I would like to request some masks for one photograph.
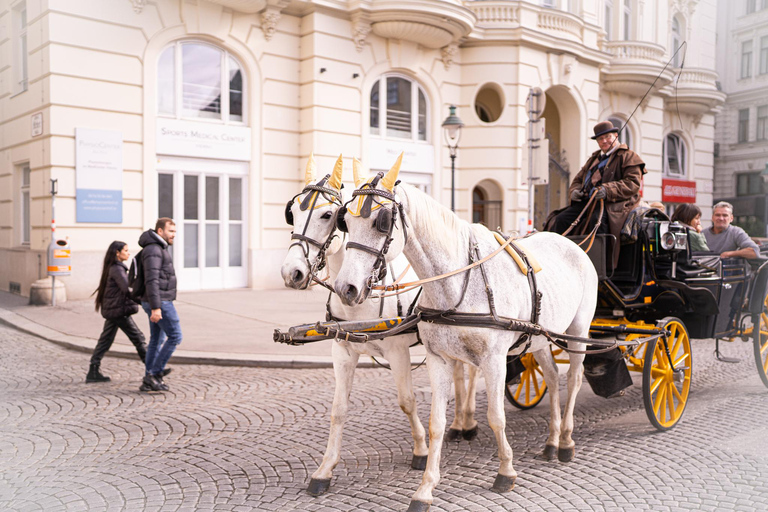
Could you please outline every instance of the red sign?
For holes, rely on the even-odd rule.
[[[696,183],[692,181],[669,179],[662,179],[662,202],[683,203],[696,203]]]

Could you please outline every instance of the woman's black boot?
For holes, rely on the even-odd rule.
[[[102,375],[100,371],[100,364],[91,364],[89,371],[86,377],[86,383],[104,382],[108,382],[111,380],[110,377]]]

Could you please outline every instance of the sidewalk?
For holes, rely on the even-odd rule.
[[[274,329],[285,331],[291,326],[325,320],[325,305],[328,295],[324,290],[303,291],[291,290],[265,290],[237,289],[209,291],[180,292],[175,303],[181,322],[183,340],[171,359],[171,363],[187,363],[294,368],[326,367],[331,365],[331,340],[296,346],[275,343],[272,338]],[[28,298],[0,291],[0,324],[4,324],[74,350],[90,354],[95,346],[105,321],[94,309],[92,299],[69,301],[55,307],[28,305]],[[135,348],[120,330],[107,356],[136,357]],[[132,318],[149,339],[148,317],[141,311]],[[423,360],[425,352],[422,345],[411,349],[412,361],[416,364]],[[359,366],[376,365],[370,358],[361,356]]]

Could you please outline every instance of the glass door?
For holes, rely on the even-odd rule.
[[[180,290],[236,288],[247,286],[247,273],[243,264],[244,258],[244,177],[207,173],[176,172],[172,174],[159,174],[159,215],[174,218],[177,224],[177,235],[174,246],[174,261]]]

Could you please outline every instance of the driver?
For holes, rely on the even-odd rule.
[[[590,196],[594,192],[596,199],[605,199],[605,210],[598,233],[611,233],[619,240],[620,231],[631,210],[636,207],[640,200],[639,193],[643,176],[646,172],[644,161],[624,144],[619,143],[618,138],[619,129],[610,121],[603,121],[594,126],[594,135],[592,139],[597,141],[600,150],[593,153],[576,176],[569,189],[570,205],[556,214],[553,219],[548,219],[545,229],[562,234],[568,229],[588,203]],[[600,210],[597,204],[584,232],[589,232],[595,225]],[[614,264],[618,256],[618,242],[614,246]]]
[[[754,259],[760,257],[759,249],[757,245],[741,227],[731,225],[733,218],[733,207],[729,202],[721,201],[713,206],[713,225],[703,231],[707,244],[711,251],[718,253],[723,258],[741,257],[748,259]]]

